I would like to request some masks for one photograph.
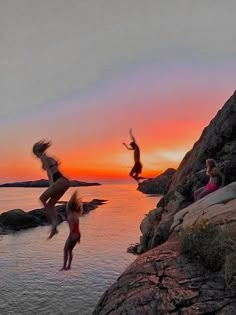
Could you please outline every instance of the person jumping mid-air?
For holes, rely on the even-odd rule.
[[[134,152],[134,165],[131,170],[129,174],[132,178],[133,178],[139,183],[140,178],[141,179],[146,179],[143,177],[138,176],[142,171],[142,165],[140,161],[140,151],[139,146],[138,146],[132,133],[132,129],[130,129],[129,132],[132,142],[130,143],[130,147],[125,143],[122,144],[129,150],[133,150]]]
[[[49,188],[41,194],[40,199],[46,210],[47,215],[52,224],[52,228],[50,234],[48,238],[50,239],[58,232],[57,227],[57,213],[55,207],[55,205],[64,194],[68,190],[70,186],[70,182],[67,178],[63,176],[58,167],[58,161],[51,157],[46,154],[47,149],[51,146],[51,142],[49,141],[42,140],[34,144],[33,148],[33,152],[36,157],[40,159],[42,163],[42,167],[47,173],[49,181]]]
[[[80,243],[81,233],[80,235],[79,222],[79,215],[81,215],[83,211],[83,209],[82,202],[78,199],[77,195],[77,191],[75,191],[72,195],[68,203],[67,204],[66,210],[67,216],[67,220],[69,227],[69,235],[66,241],[64,248],[64,259],[63,266],[60,270],[70,270],[73,257],[72,251],[77,243]]]

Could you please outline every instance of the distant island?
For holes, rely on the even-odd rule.
[[[10,183],[0,184],[0,187],[48,187],[49,185],[49,181],[45,179],[39,179],[41,180],[29,181],[16,182]],[[72,187],[91,186],[95,186],[102,185],[99,183],[89,183],[75,180],[71,180],[70,182]]]

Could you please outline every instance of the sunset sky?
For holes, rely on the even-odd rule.
[[[235,41],[236,35],[235,20],[236,4],[235,0],[177,0],[40,0],[12,0],[0,2],[0,73],[1,77],[0,92],[1,101],[0,112],[0,183],[5,182],[46,178],[38,160],[32,155],[32,145],[41,138],[51,139],[53,144],[48,152],[60,160],[62,171],[72,179],[105,182],[109,180],[131,180],[128,175],[133,163],[133,152],[126,149],[121,142],[130,143],[129,131],[131,127],[141,150],[141,160],[143,164],[143,176],[154,177],[169,167],[177,168],[185,153],[190,150],[204,128],[233,93],[236,87],[236,48]]]

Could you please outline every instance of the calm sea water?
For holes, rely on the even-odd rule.
[[[0,315],[11,314],[77,314],[82,315],[91,314],[96,304],[103,293],[136,257],[125,251],[130,244],[138,242],[140,234],[139,226],[145,214],[155,207],[160,197],[144,195],[136,190],[136,184],[133,185],[106,185],[90,187],[80,187],[78,190],[84,201],[89,201],[94,198],[107,199],[107,203],[99,207],[85,216],[81,217],[80,222],[82,237],[80,245],[75,248],[71,271],[59,271],[62,264],[64,242],[68,234],[68,227],[66,221],[59,226],[59,233],[51,240],[46,240],[50,227],[39,227],[10,235],[2,236],[0,243]],[[39,188],[0,188],[0,213],[10,209],[19,208],[25,211],[40,207],[38,198],[43,189]],[[67,200],[75,188],[71,188],[61,200]]]

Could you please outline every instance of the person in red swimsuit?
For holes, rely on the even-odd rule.
[[[42,164],[42,168],[47,172],[49,183],[49,187],[41,194],[40,199],[45,208],[48,217],[52,224],[52,228],[50,234],[48,238],[52,238],[58,232],[57,227],[57,213],[55,207],[55,205],[58,201],[70,187],[70,181],[64,176],[62,174],[59,170],[59,166],[58,162],[54,158],[47,155],[46,151],[51,145],[50,141],[41,140],[41,141],[35,143],[32,150],[35,156],[40,159]]]
[[[130,147],[125,143],[122,144],[129,150],[133,150],[134,152],[134,165],[131,170],[129,174],[132,178],[133,178],[139,183],[140,178],[141,179],[145,179],[144,177],[140,177],[139,174],[141,174],[142,170],[142,165],[140,161],[140,151],[139,146],[138,146],[132,133],[132,129],[130,129],[129,132],[130,136],[132,140],[131,144],[130,142]]]
[[[77,198],[77,191],[75,191],[72,195],[70,199],[67,204],[66,210],[67,214],[67,220],[69,227],[69,235],[65,243],[64,250],[64,259],[63,266],[60,270],[70,270],[72,261],[73,257],[73,253],[72,252],[74,248],[77,243],[80,243],[81,235],[79,227],[79,215],[81,215],[83,211],[83,208],[81,200]]]

